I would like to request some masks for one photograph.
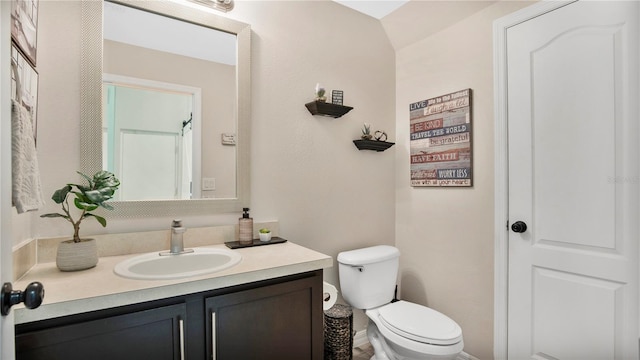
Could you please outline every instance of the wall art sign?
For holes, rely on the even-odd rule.
[[[36,66],[36,53],[38,13],[38,0],[12,0],[11,5],[11,34],[13,40],[18,46],[32,65]]]
[[[465,187],[472,186],[472,149],[471,88],[410,104],[410,154],[411,186],[422,187]]]
[[[339,90],[333,90],[332,93],[332,103],[335,104],[339,105],[343,105],[343,91]]]

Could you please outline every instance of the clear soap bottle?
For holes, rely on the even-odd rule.
[[[239,243],[242,245],[252,244],[253,240],[253,219],[248,215],[249,208],[243,208],[243,214],[241,218],[239,218]]]

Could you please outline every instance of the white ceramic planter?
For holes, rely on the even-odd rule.
[[[260,242],[261,241],[270,241],[271,239],[271,232],[267,233],[259,233]]]
[[[98,262],[98,258],[97,245],[95,239],[81,239],[81,242],[76,243],[71,240],[61,242],[58,246],[56,260],[57,267],[62,271],[76,271],[83,270],[95,267]]]

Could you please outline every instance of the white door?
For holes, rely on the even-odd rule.
[[[6,316],[0,316],[0,359],[9,360],[14,358],[14,323],[13,312],[11,312]],[[0,216],[3,219],[0,219],[0,244],[0,286],[7,282],[11,283],[12,279],[11,260],[8,256],[12,253],[6,250],[10,250],[10,246],[5,246],[4,242],[9,242],[11,241],[10,237],[5,236],[6,232],[4,228],[6,217]],[[4,193],[0,192],[0,201],[4,202]]]
[[[120,190],[122,198],[128,200],[180,199],[179,187],[181,179],[180,172],[179,134],[171,133],[136,131],[128,131],[122,130],[120,136],[121,157],[118,162],[121,183]]]
[[[10,87],[11,79],[9,62],[10,56],[10,23],[11,1],[0,1],[0,62],[2,66],[0,70],[0,164],[0,285],[12,281],[12,271],[11,250],[12,246],[11,231],[11,154]],[[0,359],[9,360],[14,358],[14,327],[13,312],[10,312],[8,316],[0,316]]]
[[[638,278],[640,129],[638,115],[639,95],[638,91],[639,1],[578,1],[512,27],[506,33],[507,59],[509,215],[508,288],[508,359],[638,359]],[[518,221],[525,222],[527,229],[512,227]]]

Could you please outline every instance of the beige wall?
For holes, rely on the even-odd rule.
[[[252,214],[256,221],[279,220],[282,237],[335,257],[339,251],[382,243],[395,244],[401,249],[401,297],[432,307],[454,318],[463,328],[466,352],[482,359],[492,359],[493,337],[493,124],[492,21],[527,5],[523,2],[501,2],[439,32],[394,53],[379,22],[328,1],[240,1],[228,16],[252,25],[252,183]],[[68,181],[79,167],[79,2],[45,1],[41,3],[38,63],[40,78],[39,131],[38,146],[45,196]],[[410,188],[409,184],[409,103],[466,88],[473,89],[474,187],[465,189]],[[345,104],[355,108],[340,120],[310,116],[303,104],[313,99],[313,88],[318,81],[329,89],[345,90]],[[39,218],[35,215],[20,215],[14,223],[17,243],[26,238],[64,235],[70,232],[67,223]],[[90,222],[82,228],[85,233],[122,232],[166,228],[171,218],[146,219],[110,219],[106,230]],[[384,129],[397,144],[383,153],[356,150],[351,141],[358,137],[362,122],[372,123],[372,129]],[[206,226],[235,223],[239,213],[184,218],[186,226]],[[326,272],[325,279],[338,285],[336,264]],[[356,330],[364,329],[362,312],[356,314]],[[58,210],[49,202],[46,211]]]
[[[493,359],[493,312],[494,198],[493,74],[492,21],[525,6],[525,2],[499,2],[437,33],[398,51],[396,59],[396,131],[397,137],[396,168],[396,244],[401,252],[401,296],[405,299],[429,306],[450,316],[462,327],[466,352],[482,359]],[[470,188],[414,188],[410,186],[409,171],[409,104],[470,87],[473,92],[472,109],[474,186]]]
[[[252,78],[251,213],[255,221],[279,220],[281,235],[291,241],[335,257],[341,251],[369,245],[394,243],[394,148],[385,152],[358,151],[351,141],[359,137],[362,123],[371,123],[373,129],[384,129],[392,142],[395,138],[395,74],[394,53],[379,22],[330,1],[240,1],[228,16],[252,25]],[[53,191],[76,178],[75,171],[80,168],[79,141],[79,51],[80,1],[40,1],[38,70],[40,74],[39,133],[38,151],[47,206],[37,214],[18,215],[14,225],[22,234],[17,243],[29,237],[49,237],[69,235],[72,227],[66,222],[38,218],[40,213],[60,210],[49,198]],[[340,119],[311,116],[303,104],[314,100],[314,87],[319,81],[328,89],[343,89],[345,104],[355,109]],[[170,226],[171,218],[108,219],[108,227],[104,230],[96,222],[86,221],[81,230],[85,234],[110,233],[163,229]],[[235,224],[240,213],[181,218],[187,227]],[[325,279],[337,285],[337,265],[325,272]],[[364,328],[365,320],[359,311],[356,320],[358,329]]]
[[[75,171],[79,169],[79,115],[80,79],[79,66],[80,38],[80,6],[74,2],[57,2],[43,1],[39,4],[37,70],[39,74],[38,103],[38,139],[37,148],[42,184],[43,194],[48,206],[44,208],[47,212],[58,212],[59,208],[52,205],[51,196],[55,190],[74,179]],[[34,214],[29,213],[14,216],[13,229],[15,243],[44,234],[55,233],[64,235],[71,234],[71,225],[63,221],[49,221],[37,217],[41,212]]]

